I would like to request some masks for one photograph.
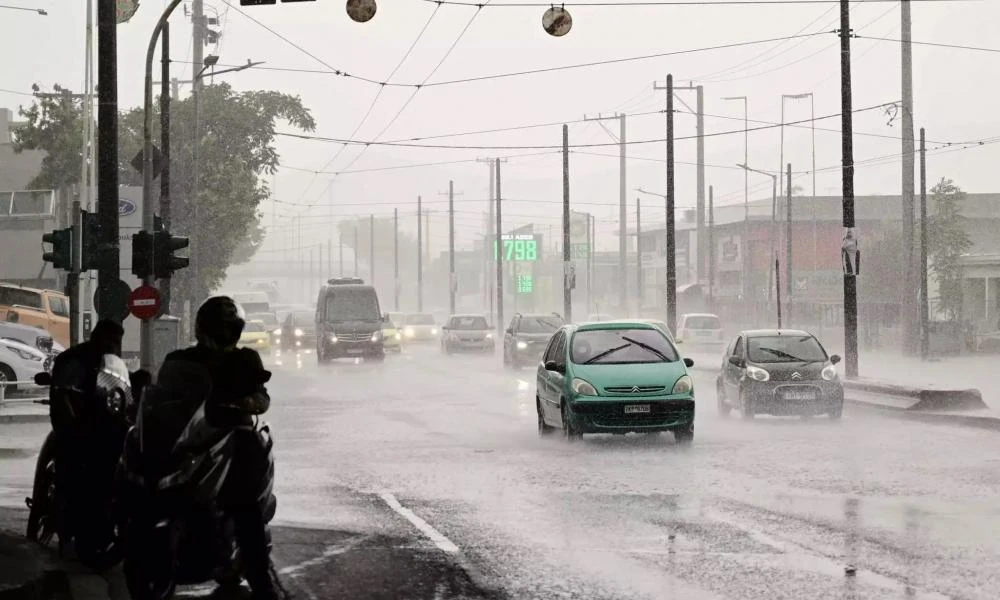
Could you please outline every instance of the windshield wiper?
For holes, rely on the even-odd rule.
[[[789,361],[802,362],[816,362],[814,361],[807,361],[801,358],[780,350],[764,347],[758,349],[773,354],[773,355],[788,359]]]
[[[586,360],[583,364],[591,364],[602,358],[626,348],[633,344],[629,343],[623,345],[606,350]]]
[[[645,343],[631,338],[626,336],[622,336],[621,340],[622,339],[631,343],[658,356],[662,361],[667,362],[671,362],[671,359],[657,349]]]

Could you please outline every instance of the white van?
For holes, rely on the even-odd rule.
[[[718,345],[724,343],[724,335],[720,319],[717,315],[708,313],[687,313],[680,317],[677,332],[678,341],[688,345],[706,344],[704,345]]]

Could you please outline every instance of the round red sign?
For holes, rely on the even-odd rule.
[[[160,311],[160,293],[154,286],[142,285],[131,292],[128,302],[128,308],[130,313],[137,318],[143,320],[148,320],[156,317]]]

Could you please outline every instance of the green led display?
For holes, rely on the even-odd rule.
[[[531,274],[517,274],[517,292],[520,294],[529,294],[533,292],[533,278]]]
[[[504,252],[502,260],[506,262],[535,262],[539,260],[540,249],[539,236],[529,235],[520,235],[516,236],[506,237],[502,239]],[[500,258],[498,254],[498,246],[494,240],[494,260]]]

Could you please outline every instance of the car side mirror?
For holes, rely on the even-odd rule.
[[[544,363],[544,367],[546,371],[549,371],[561,373],[564,371],[555,361],[549,360]]]
[[[743,359],[737,356],[730,356],[729,359],[729,363],[737,367],[742,368],[745,366]]]
[[[843,359],[838,355],[835,354],[830,356],[830,360],[831,364],[835,365],[839,363]]]
[[[686,367],[690,368],[694,366],[694,362],[693,359],[689,358],[684,358],[683,360]]]
[[[46,372],[40,372],[35,375],[33,379],[35,384],[39,386],[50,386],[52,383],[52,377],[50,373]]]

